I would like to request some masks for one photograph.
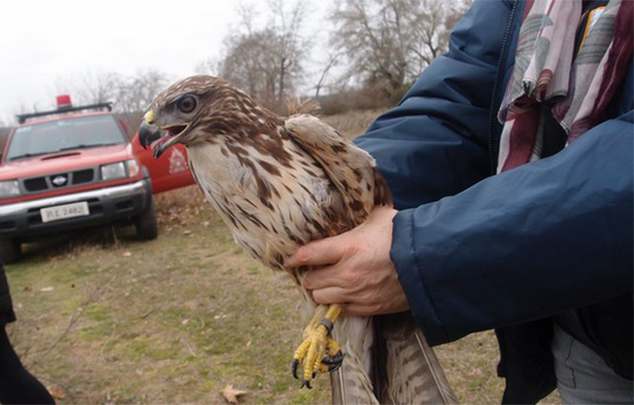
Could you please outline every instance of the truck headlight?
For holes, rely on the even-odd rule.
[[[128,171],[128,176],[131,177],[136,177],[139,173],[140,171],[138,162],[134,159],[131,159],[126,161],[126,163]]]
[[[12,180],[8,181],[1,181],[0,184],[0,198],[5,198],[19,195],[19,188],[17,180]]]
[[[125,178],[127,177],[124,162],[117,162],[119,163],[110,164],[101,166],[101,176],[103,181],[115,180]]]

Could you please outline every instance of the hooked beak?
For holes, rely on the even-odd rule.
[[[150,146],[154,151],[154,158],[157,159],[171,146],[180,138],[179,136],[187,127],[183,125],[178,125],[162,129],[166,130],[166,135],[163,135],[161,129],[156,125],[153,111],[148,111],[145,115],[142,123],[139,128],[139,140],[142,147],[146,149]]]

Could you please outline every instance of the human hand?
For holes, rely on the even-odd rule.
[[[312,293],[313,298],[317,304],[346,303],[345,312],[350,315],[374,315],[400,312],[409,309],[407,300],[389,255],[392,241],[392,220],[397,211],[390,207],[376,207],[370,214],[367,220],[361,225],[343,234],[313,242],[299,248],[287,261],[285,266],[289,268],[301,266],[310,266],[314,268],[303,278],[303,286]]]

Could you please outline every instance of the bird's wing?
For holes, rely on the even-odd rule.
[[[388,186],[375,168],[375,161],[368,153],[361,149],[345,138],[330,126],[317,118],[309,115],[295,115],[285,120],[285,126],[292,138],[312,157],[321,165],[328,176],[339,191],[345,202],[351,216],[357,220],[357,224],[363,220],[375,205],[392,205],[392,198]]]
[[[360,384],[366,380],[359,376],[359,365],[352,364],[348,361],[332,376],[333,402],[337,404],[366,403],[417,403],[456,404],[457,400],[433,351],[427,344],[423,335],[408,313],[374,317],[371,371],[366,368],[372,376],[376,398]],[[289,118],[285,123],[286,128],[297,143],[321,165],[344,199],[352,217],[360,224],[374,205],[391,205],[392,198],[387,184],[375,168],[374,158],[343,137],[335,130],[315,117],[307,115],[298,115]]]

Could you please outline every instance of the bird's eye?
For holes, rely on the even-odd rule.
[[[177,105],[180,111],[184,113],[190,113],[196,108],[197,104],[196,98],[190,95],[186,96],[179,101]]]

